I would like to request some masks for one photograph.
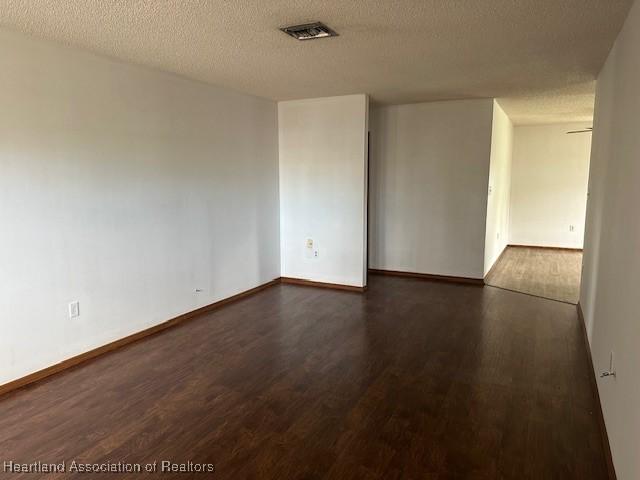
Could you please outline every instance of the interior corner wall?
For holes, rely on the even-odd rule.
[[[277,103],[243,95],[161,72],[126,64],[0,29],[0,109],[0,217],[3,223],[0,238],[0,385],[193,310],[280,277],[279,242]],[[68,303],[80,301],[80,317],[69,318]]]
[[[371,114],[370,217],[370,268],[481,279],[484,275],[485,234],[492,131],[493,99],[481,99],[374,107]]]
[[[368,98],[365,94],[279,102],[278,106],[279,130],[281,261],[282,276],[313,281],[361,287],[366,285],[366,214]],[[312,240],[313,244],[307,249],[307,240]]]
[[[511,192],[510,244],[582,249],[583,245],[591,139],[591,133],[581,133],[567,134],[567,132],[585,129],[592,126],[590,122],[529,126],[516,126],[514,130],[514,143]]]
[[[640,321],[638,295],[640,288],[640,217],[637,212],[640,201],[640,98],[638,91],[640,81],[640,2],[636,1],[597,81],[596,102],[590,176],[580,304],[584,313],[596,373],[608,370],[611,351],[614,356],[615,377],[596,378],[618,480],[632,480],[640,478],[640,461],[638,455],[640,440],[640,384],[638,373],[640,362]]]
[[[484,261],[484,275],[487,274],[508,244],[512,157],[513,151],[513,126],[510,120],[497,101],[494,101],[492,127],[489,184],[488,191],[486,229]]]

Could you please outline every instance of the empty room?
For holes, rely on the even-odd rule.
[[[640,308],[634,299],[640,288],[640,96],[640,0],[323,1],[232,1],[0,0],[0,478],[440,479],[640,479]]]

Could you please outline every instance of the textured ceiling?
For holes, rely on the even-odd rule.
[[[500,97],[502,106],[517,124],[590,119],[593,108],[593,82],[623,22],[633,0],[220,0],[0,0],[0,25],[128,61],[160,69],[243,92],[278,100],[369,92],[374,102],[389,104],[460,98]],[[277,30],[279,26],[321,20],[340,33],[340,37],[299,42]]]

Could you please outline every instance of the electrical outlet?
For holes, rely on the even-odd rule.
[[[68,307],[69,313],[69,317],[71,318],[75,318],[79,316],[80,314],[79,308],[79,304],[78,300],[73,302],[69,303]]]
[[[569,225],[569,230],[570,232],[574,232],[575,230],[575,226],[573,225]]]
[[[319,250],[317,249],[316,248],[313,252],[313,256],[314,258],[318,258],[319,256]]]
[[[304,257],[307,259],[312,260],[318,257],[318,247],[317,242],[316,242],[311,238],[306,238],[305,242]]]

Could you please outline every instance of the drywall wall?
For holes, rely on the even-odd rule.
[[[591,138],[591,133],[566,134],[570,131],[581,130],[592,126],[591,122],[530,126],[516,126],[514,130],[514,144],[511,193],[510,226],[510,244],[571,248],[582,248],[583,244]]]
[[[584,311],[596,374],[609,369],[610,353],[614,352],[614,367],[617,377],[596,378],[618,480],[634,480],[640,478],[640,460],[638,456],[640,441],[640,382],[638,376],[640,361],[640,321],[638,295],[640,288],[640,217],[637,210],[640,203],[640,97],[638,90],[640,83],[640,3],[636,1],[598,79],[596,99],[582,284],[580,303]]]
[[[494,100],[492,125],[490,167],[487,206],[487,211],[484,262],[484,274],[487,274],[507,245],[509,236],[509,219],[513,141],[513,126],[509,118],[499,104]]]
[[[380,269],[475,278],[484,278],[484,251],[491,144],[493,99],[438,102],[380,107],[372,109],[371,121],[370,226],[370,267]]]
[[[0,384],[273,279],[279,275],[277,108],[273,102],[242,95],[159,72],[122,63],[0,30],[0,110],[0,219]],[[69,319],[68,303],[80,301],[80,317]]]
[[[368,100],[366,95],[343,96],[282,102],[278,103],[279,133],[281,250],[281,266],[282,276],[329,283],[333,283],[360,287],[366,285],[366,207]],[[307,240],[314,243],[307,248]]]

